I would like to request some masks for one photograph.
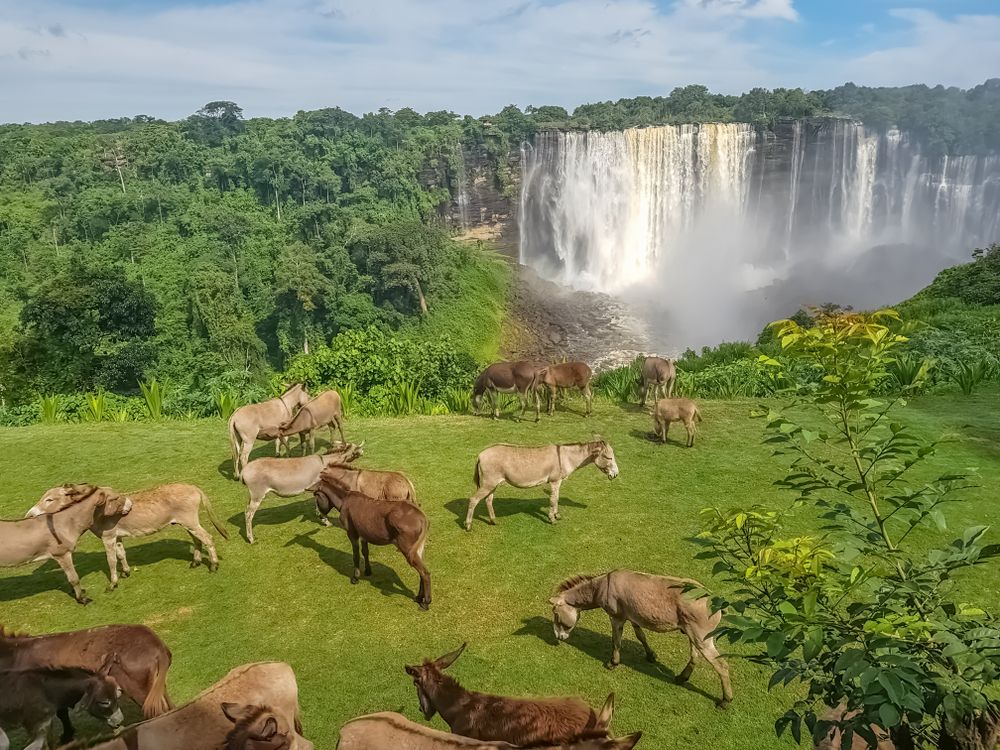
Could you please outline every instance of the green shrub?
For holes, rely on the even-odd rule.
[[[215,393],[213,399],[217,415],[227,422],[239,405],[238,398],[232,391],[219,391]]]
[[[947,376],[960,387],[964,395],[968,396],[972,394],[975,388],[990,377],[994,364],[985,358],[969,361],[961,360],[951,363],[947,369]]]
[[[88,411],[86,417],[88,421],[97,422],[103,421],[105,417],[107,402],[107,395],[103,390],[95,394],[87,394],[86,399],[87,399]]]
[[[936,364],[936,359],[928,357],[922,358],[906,351],[896,355],[894,359],[888,361],[887,369],[898,390],[913,392],[920,390],[927,381],[931,372]]]
[[[644,358],[638,357],[629,364],[599,373],[594,379],[592,387],[595,392],[603,395],[613,402],[620,403],[628,403],[638,399],[641,376],[641,368]]]
[[[422,413],[423,399],[420,394],[420,387],[418,383],[411,381],[405,381],[394,384],[389,390],[388,406],[389,414],[396,416],[401,416]]]
[[[472,412],[472,406],[471,393],[470,389],[453,387],[447,390],[444,397],[444,404],[447,408],[449,413],[453,413],[468,414]]]
[[[54,424],[65,416],[62,407],[61,396],[55,395],[41,397],[39,401],[39,416],[43,424]]]
[[[139,382],[139,386],[145,401],[146,409],[150,419],[157,420],[161,419],[163,415],[164,397],[164,390],[160,383],[154,378],[147,382]]]

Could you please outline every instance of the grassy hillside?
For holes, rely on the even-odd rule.
[[[622,665],[614,674],[602,668],[610,649],[610,626],[603,612],[588,612],[567,645],[554,646],[547,600],[555,584],[571,574],[625,567],[710,579],[707,561],[696,560],[688,537],[699,528],[698,511],[704,506],[751,500],[775,504],[786,500],[771,485],[781,470],[760,442],[761,424],[748,418],[751,402],[706,402],[699,446],[692,450],[650,442],[648,415],[599,402],[590,420],[564,410],[538,424],[463,416],[349,420],[347,438],[368,441],[363,466],[405,469],[432,523],[428,557],[435,601],[429,613],[419,611],[413,600],[418,578],[392,548],[373,548],[373,580],[350,586],[351,548],[342,530],[319,527],[309,499],[268,499],[257,517],[255,547],[241,539],[246,489],[233,480],[222,420],[112,424],[73,424],[0,430],[0,517],[19,517],[51,484],[86,480],[134,490],[167,481],[188,481],[204,487],[233,537],[219,546],[223,564],[217,574],[188,569],[190,546],[179,531],[125,543],[136,572],[114,593],[105,593],[105,560],[96,539],[86,538],[75,560],[94,603],[84,609],[71,600],[63,574],[51,563],[0,572],[0,621],[12,627],[39,633],[116,622],[144,622],[157,630],[175,653],[169,683],[174,700],[184,702],[239,663],[277,658],[292,663],[299,679],[306,734],[321,749],[334,748],[338,727],[348,718],[375,710],[398,710],[418,720],[417,700],[402,665],[470,643],[452,671],[467,687],[508,694],[580,694],[596,706],[612,690],[619,696],[614,731],[643,730],[649,750],[697,745],[719,749],[791,747],[791,740],[773,738],[772,724],[788,695],[768,690],[758,668],[732,657],[735,703],[724,713],[713,706],[720,689],[714,672],[702,662],[687,687],[671,682],[687,659],[687,643],[680,634],[650,636],[662,663],[648,665],[631,633],[627,633]],[[591,467],[564,483],[562,521],[554,527],[545,522],[547,499],[541,490],[501,490],[497,497],[498,527],[488,527],[482,505],[471,534],[461,529],[476,453],[494,441],[535,442],[584,440],[598,430],[615,445],[622,474],[612,483]],[[1000,523],[994,490],[1000,483],[1000,424],[994,408],[1000,393],[993,389],[969,398],[939,396],[914,399],[901,415],[923,434],[953,436],[926,468],[979,466],[983,481],[948,517],[950,535],[970,523]],[[970,602],[994,603],[1000,572],[985,567],[978,578],[963,581]],[[801,526],[813,528],[819,523],[801,517]]]

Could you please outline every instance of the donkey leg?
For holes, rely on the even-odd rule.
[[[349,535],[352,547],[354,569],[351,581],[350,579],[351,584],[357,584],[360,579],[360,550],[359,539],[357,536]]]
[[[722,698],[718,703],[719,708],[726,708],[731,702],[733,698],[733,693],[730,678],[728,663],[720,654],[712,638],[699,639],[692,644],[707,660],[719,675],[722,691]]]
[[[120,539],[116,539],[115,544],[115,549],[118,560],[121,567],[121,574],[125,577],[129,577],[131,573],[131,569],[128,563],[124,546]]]
[[[637,638],[645,650],[647,662],[656,662],[657,658],[656,654],[650,646],[643,631],[638,624],[632,623],[633,629]]]
[[[2,727],[0,727],[0,750],[9,750],[10,746],[10,742],[8,737],[4,731]]]
[[[467,531],[471,530],[474,512],[476,507],[485,497],[490,496],[495,488],[490,489],[481,487],[469,498],[469,502],[465,524],[465,528]]]
[[[550,484],[551,489],[550,498],[550,507],[548,516],[550,523],[554,523],[561,518],[558,505],[561,480],[557,480]]]
[[[86,605],[92,601],[81,587],[79,577],[75,569],[71,552],[67,552],[54,558],[66,576],[68,581],[73,589],[75,599],[81,604]]]
[[[101,538],[105,549],[109,570],[109,583],[107,589],[109,591],[114,590],[117,586],[119,581],[118,574],[118,561],[116,545],[116,539],[113,535]]]
[[[690,653],[689,661],[681,672],[676,676],[675,681],[678,683],[683,683],[687,681],[693,672],[699,652],[699,648],[696,644],[696,638],[691,635],[686,633],[689,639]]]
[[[367,540],[362,540],[361,547],[365,565],[364,575],[368,577],[372,575],[372,571],[369,558],[369,544]]]
[[[209,568],[210,572],[216,572],[218,568],[218,557],[212,536],[199,523],[186,527],[188,531],[195,540],[196,550],[196,556],[193,567],[201,563],[201,555],[198,546],[202,548],[208,553],[209,559]]]
[[[667,394],[667,398],[672,398],[673,391],[675,383],[675,377],[671,377],[667,382],[666,389]]]
[[[32,735],[33,739],[29,744],[25,746],[24,750],[43,750],[47,743],[48,732],[52,721],[51,715],[50,717],[34,728]]]
[[[685,422],[685,426],[687,433],[688,438],[687,441],[687,447],[693,447],[695,438],[694,431],[694,424],[693,419],[690,419]]]
[[[426,566],[423,561],[423,544],[418,547],[415,547],[403,553],[407,563],[417,571],[420,578],[420,583],[418,593],[416,599],[421,609],[428,610],[431,603],[431,587],[430,574]]]
[[[496,525],[496,518],[493,505],[494,493],[491,492],[490,494],[486,496],[485,500],[488,512],[490,525]]]
[[[244,470],[249,462],[250,455],[253,448],[253,440],[251,439],[242,444],[240,451],[239,463],[240,467],[236,477],[241,479],[243,470]]]
[[[58,708],[56,714],[59,719],[62,726],[62,730],[60,738],[60,745],[64,745],[70,743],[74,738],[75,734],[75,730],[71,722],[69,714],[69,708],[64,705]]]
[[[490,389],[486,392],[488,392],[492,409],[493,419],[499,419],[500,415],[499,402],[499,397],[494,389]]]
[[[626,621],[614,618],[611,618],[612,632],[612,653],[611,660],[604,665],[609,670],[616,668],[620,663],[620,650],[624,626]]]
[[[245,527],[248,543],[254,544],[253,523],[253,519],[263,500],[267,493],[266,489],[265,492],[259,496],[255,496],[251,491],[251,496],[245,511]]]
[[[592,412],[592,405],[593,397],[591,389],[589,384],[583,388],[583,394],[585,398],[586,404],[586,416],[591,416]]]

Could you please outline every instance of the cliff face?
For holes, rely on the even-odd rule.
[[[463,239],[488,239],[493,241],[498,250],[516,258],[518,254],[519,238],[516,221],[516,210],[520,188],[520,178],[521,160],[519,151],[510,154],[505,166],[511,185],[505,190],[492,159],[483,147],[463,148],[462,161],[463,167],[453,181],[452,198],[448,211],[450,224],[460,231]]]

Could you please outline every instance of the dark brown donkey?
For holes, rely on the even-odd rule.
[[[140,705],[146,718],[157,716],[173,708],[166,691],[166,677],[172,658],[170,650],[153,631],[143,625],[111,625],[76,631],[33,636],[6,634],[0,626],[0,669],[17,669],[30,666],[45,667],[74,667],[95,671],[100,669],[107,654],[114,653],[118,657],[111,667],[110,676],[115,679],[126,695]]]
[[[527,409],[529,395],[534,395],[536,422],[540,417],[540,402],[538,392],[540,384],[538,373],[545,367],[541,363],[526,361],[500,362],[489,365],[476,379],[472,393],[472,404],[475,411],[479,411],[484,394],[490,399],[494,418],[499,418],[500,412],[496,393],[516,393],[522,404],[521,418]]]
[[[73,739],[72,727],[68,723],[68,709],[78,706],[112,727],[119,727],[124,720],[119,704],[121,689],[109,673],[115,655],[109,655],[99,672],[70,668],[39,667],[4,671],[0,669],[0,748],[9,748],[9,741],[4,729],[22,728],[33,738],[24,750],[42,750],[47,744],[48,730],[57,714],[64,722],[63,744]]]
[[[553,415],[559,389],[566,388],[578,388],[586,401],[586,416],[590,415],[592,411],[592,395],[590,384],[593,374],[591,368],[584,362],[567,362],[549,365],[539,372],[538,377],[540,384],[548,389],[548,414]]]
[[[577,698],[523,699],[498,696],[469,691],[443,672],[465,651],[465,643],[460,648],[433,661],[427,660],[420,666],[406,666],[405,670],[413,679],[422,713],[428,721],[438,712],[454,733],[479,740],[503,741],[518,746],[531,746],[569,743],[578,738],[605,735],[614,710],[614,694],[609,695],[600,713],[596,713],[584,702]]]
[[[369,545],[395,545],[410,566],[418,572],[420,578],[419,591],[415,598],[422,610],[428,610],[431,602],[431,585],[430,574],[423,559],[429,524],[427,517],[417,506],[410,503],[374,499],[327,480],[321,480],[315,491],[315,496],[318,510],[324,517],[332,507],[338,509],[340,526],[346,531],[352,545],[354,568],[351,584],[356,584],[360,578],[359,541],[365,564],[364,576],[370,576]]]

